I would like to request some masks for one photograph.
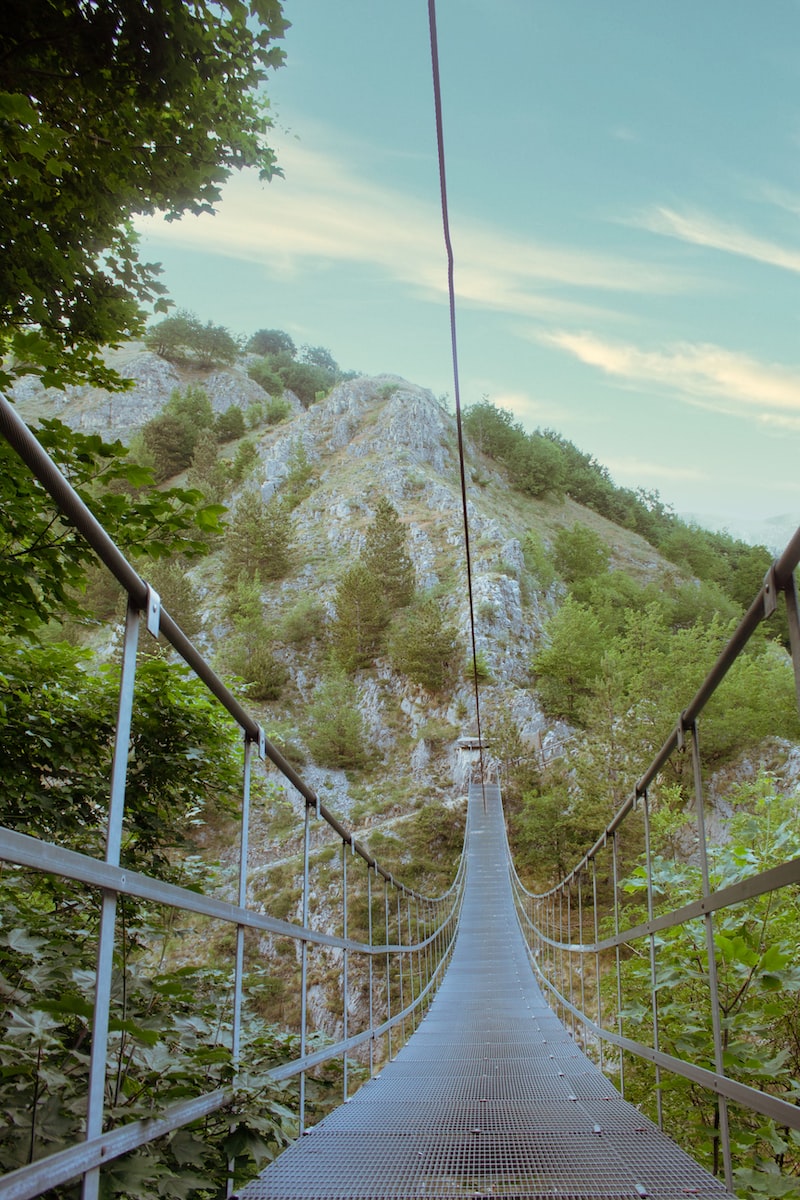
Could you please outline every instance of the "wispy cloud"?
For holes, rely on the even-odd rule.
[[[166,223],[157,218],[143,218],[138,226],[156,248],[160,242],[259,263],[271,272],[288,276],[306,269],[345,263],[360,264],[385,272],[389,278],[424,296],[440,298],[447,288],[440,214],[436,203],[362,179],[337,158],[294,143],[280,153],[287,178],[263,187],[251,174],[231,179],[217,215]],[[460,303],[526,318],[585,322],[608,312],[597,300],[597,292],[613,295],[673,292],[684,289],[686,281],[676,272],[627,259],[539,243],[524,236],[505,233],[491,224],[462,219],[451,213],[456,260],[456,283]]]
[[[689,243],[722,251],[794,272],[800,272],[800,251],[757,236],[742,228],[697,211],[683,213],[669,207],[656,207],[637,218],[635,224],[650,231]]]
[[[756,414],[763,424],[786,428],[800,428],[800,368],[791,368],[778,364],[761,362],[746,355],[729,351],[717,345],[682,343],[655,350],[648,350],[629,344],[611,342],[588,332],[557,331],[539,336],[538,340],[568,352],[579,360],[607,374],[633,384],[646,384],[668,389],[708,408],[734,415]]]

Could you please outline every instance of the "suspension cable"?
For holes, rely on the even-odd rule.
[[[483,748],[476,640],[469,523],[468,515],[464,445],[460,393],[454,276],[454,257],[450,232],[446,179],[446,174],[435,0],[428,0],[432,70],[443,230],[446,249],[453,378],[458,442],[458,449],[467,578],[471,646],[481,785],[485,811],[486,801]]]

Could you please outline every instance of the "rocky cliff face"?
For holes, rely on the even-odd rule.
[[[442,606],[461,631],[465,666],[469,651],[469,616],[456,429],[453,415],[428,391],[393,375],[347,380],[307,411],[287,392],[292,409],[289,420],[258,432],[258,480],[265,503],[279,490],[300,444],[315,470],[316,487],[293,513],[296,571],[264,593],[264,608],[275,620],[303,595],[313,593],[331,610],[338,579],[359,554],[378,497],[388,497],[404,522],[420,591],[437,588]],[[491,678],[482,687],[482,700],[490,706],[503,701],[531,749],[560,739],[564,730],[547,722],[530,687],[529,660],[551,605],[527,575],[520,542],[526,531],[524,514],[490,511],[481,488],[470,483],[468,501],[478,653]],[[387,659],[358,678],[360,706],[374,746],[424,795],[442,798],[464,788],[471,764],[454,742],[458,732],[475,732],[473,683],[462,679],[447,700],[438,699],[393,672]],[[126,440],[160,411],[174,389],[201,383],[218,413],[234,404],[245,409],[266,395],[246,374],[246,360],[229,370],[180,369],[134,344],[109,357],[114,367],[133,382],[128,391],[112,394],[88,386],[46,391],[33,376],[19,379],[13,396],[27,419],[55,415],[78,430]],[[306,769],[311,785],[324,787],[332,806],[348,818],[352,805],[345,773],[318,769],[311,762]],[[201,570],[207,620],[206,647],[225,634],[217,583],[207,564]],[[318,676],[308,656],[289,649],[282,651],[301,704],[310,701]],[[431,720],[449,723],[455,732],[452,744],[430,746],[420,734]],[[291,723],[295,714],[278,706],[272,717]],[[402,745],[406,762],[395,761]]]
[[[110,364],[132,383],[128,391],[111,393],[99,388],[69,385],[62,391],[44,388],[36,376],[25,376],[16,381],[11,390],[12,397],[27,420],[42,416],[55,416],[79,431],[125,440],[160,412],[173,390],[185,387],[189,383],[200,383],[206,391],[215,412],[222,413],[233,404],[245,410],[252,402],[265,399],[263,390],[247,376],[246,371],[238,367],[227,370],[205,371],[197,369],[181,370],[135,343],[108,356]]]

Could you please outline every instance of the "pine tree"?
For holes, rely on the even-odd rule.
[[[335,616],[331,625],[331,641],[336,659],[347,672],[370,666],[382,649],[384,633],[389,623],[389,614],[379,578],[362,563],[358,562],[345,573],[337,589],[335,600]]]
[[[387,603],[391,609],[407,606],[413,598],[416,585],[414,564],[407,552],[407,533],[394,506],[383,496],[377,503],[373,520],[367,531],[363,559],[365,565],[379,581]]]
[[[459,663],[457,629],[446,617],[439,602],[429,597],[415,607],[405,622],[394,634],[390,648],[390,657],[395,668],[432,693],[443,693],[454,681]]]
[[[330,675],[317,686],[309,712],[311,724],[307,737],[309,748],[317,764],[332,768],[357,768],[365,765],[367,760],[366,737],[363,719],[357,705],[357,694],[353,682],[340,670]]]
[[[258,573],[263,580],[283,578],[291,565],[291,519],[283,504],[276,498],[265,504],[257,490],[247,490],[240,498],[236,505],[225,536],[223,563],[225,583],[230,588],[235,587],[241,574],[250,580]]]

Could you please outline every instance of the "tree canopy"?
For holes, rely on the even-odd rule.
[[[156,6],[145,0],[106,0],[101,4],[65,4],[52,0],[7,0],[0,8],[0,150],[5,168],[0,179],[0,352],[9,364],[0,374],[0,386],[22,372],[38,372],[47,386],[86,381],[107,386],[121,382],[103,363],[97,349],[141,333],[144,303],[164,308],[158,265],[139,261],[132,218],[161,211],[170,219],[213,210],[222,185],[233,169],[255,166],[266,180],[279,171],[266,137],[272,123],[262,89],[269,70],[282,63],[284,52],[273,44],[286,30],[280,0],[165,0]]]

